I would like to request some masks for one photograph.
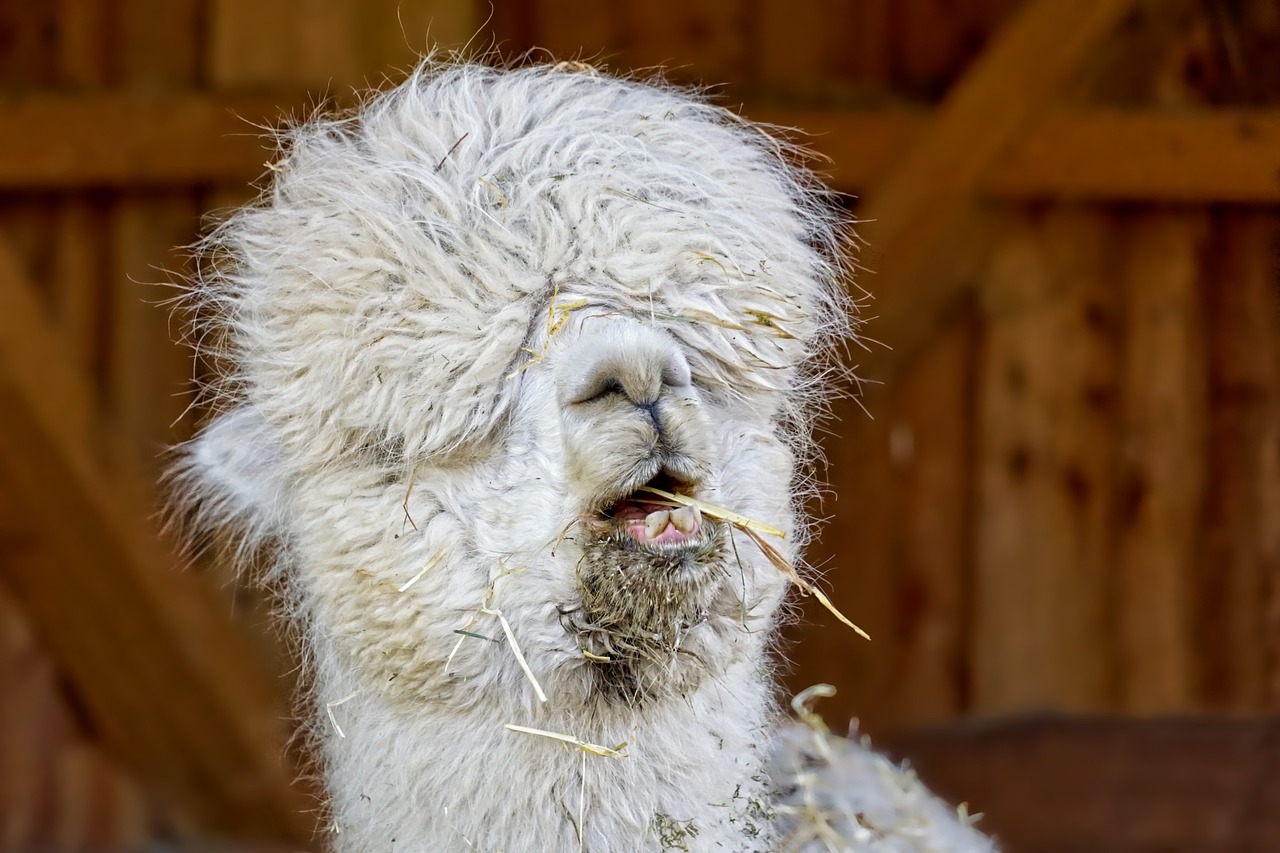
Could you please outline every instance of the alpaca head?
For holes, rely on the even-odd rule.
[[[846,330],[834,250],[840,220],[778,140],[731,114],[669,89],[556,66],[506,72],[461,65],[423,69],[346,120],[309,122],[290,132],[267,194],[212,235],[196,296],[208,339],[218,339],[225,375],[215,386],[219,413],[194,444],[184,470],[209,523],[238,525],[252,543],[270,538],[323,668],[396,701],[468,706],[490,691],[532,702],[535,691],[483,615],[502,614],[539,681],[567,701],[632,706],[690,689],[739,663],[755,672],[787,582],[750,541],[722,520],[667,503],[650,488],[694,497],[785,529],[779,549],[793,559],[806,534],[802,508],[812,415],[821,406],[824,354]]]

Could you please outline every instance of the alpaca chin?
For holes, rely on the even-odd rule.
[[[886,849],[986,849],[983,840],[887,764],[841,759],[821,792],[807,788],[819,765],[798,747],[796,761],[768,764],[781,730],[771,656],[778,613],[789,585],[781,561],[798,565],[810,525],[804,509],[813,489],[813,422],[825,412],[837,346],[850,335],[849,303],[841,288],[845,218],[785,143],[730,113],[670,87],[609,77],[574,64],[507,70],[431,62],[348,118],[307,122],[287,132],[269,191],[207,239],[201,276],[191,289],[200,341],[215,341],[214,419],[195,442],[175,479],[201,523],[240,529],[247,553],[267,543],[313,679],[304,703],[323,764],[337,851],[760,851],[828,843],[832,829],[810,839],[792,817],[820,801],[851,839],[873,824]],[[743,531],[744,517],[776,526],[767,549]]]

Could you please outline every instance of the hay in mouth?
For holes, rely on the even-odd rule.
[[[699,486],[665,469],[638,488],[621,496],[601,510],[599,515],[603,523],[612,530],[621,545],[668,553],[705,546],[715,532],[715,523],[703,514],[697,502],[686,504],[667,496],[694,494]]]

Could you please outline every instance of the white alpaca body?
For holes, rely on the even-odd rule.
[[[229,371],[214,387],[220,413],[194,444],[180,475],[205,524],[239,527],[248,550],[268,541],[312,670],[311,726],[322,756],[337,851],[607,851],[833,849],[833,831],[866,849],[988,849],[982,838],[875,757],[833,763],[826,774],[856,795],[822,790],[822,758],[796,764],[794,739],[780,740],[770,646],[788,581],[749,534],[727,521],[667,503],[649,488],[678,492],[777,527],[776,557],[797,564],[805,540],[811,419],[823,408],[829,349],[848,332],[840,282],[840,218],[776,140],[728,113],[662,88],[560,67],[501,72],[474,66],[427,67],[347,121],[305,125],[293,132],[263,203],[240,213],[210,240],[204,279],[192,290]]]

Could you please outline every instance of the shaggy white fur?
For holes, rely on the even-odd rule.
[[[643,486],[684,493],[783,528],[775,546],[794,562],[808,535],[803,510],[812,418],[822,409],[832,346],[848,334],[838,249],[842,218],[785,144],[760,127],[673,89],[561,65],[511,71],[432,62],[346,119],[308,122],[287,133],[268,193],[219,229],[206,245],[204,275],[194,288],[203,339],[214,340],[226,373],[213,388],[220,413],[191,447],[179,477],[203,525],[238,527],[248,552],[268,541],[313,667],[313,710],[331,807],[334,847],[342,851],[553,851],[766,850],[833,843],[829,834],[806,836],[799,815],[835,814],[850,844],[875,843],[886,849],[986,849],[986,842],[902,774],[850,744],[855,761],[803,760],[796,739],[767,767],[780,725],[769,648],[788,582],[740,530],[697,511],[666,506]],[[850,791],[818,804],[810,779],[826,771]]]

